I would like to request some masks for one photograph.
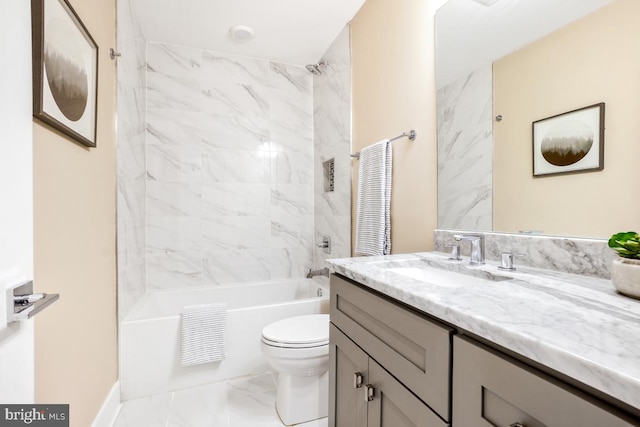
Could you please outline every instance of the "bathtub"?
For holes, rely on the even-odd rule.
[[[182,290],[155,291],[145,294],[120,325],[119,337],[121,398],[127,400],[204,384],[225,379],[268,371],[269,367],[260,351],[261,330],[269,323],[288,317],[309,314],[328,313],[328,281],[326,277],[317,277],[313,279],[293,279],[247,284],[241,284]],[[186,305],[213,303],[226,302],[228,307],[227,328],[227,356],[224,361],[185,367],[181,367],[181,313]]]

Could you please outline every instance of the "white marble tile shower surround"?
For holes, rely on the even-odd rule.
[[[489,64],[478,69],[466,77],[453,82],[438,90],[437,97],[438,132],[438,227],[445,228],[492,230],[492,68]]]
[[[313,106],[312,77],[304,68],[251,59],[230,56],[193,48],[147,43],[147,146],[146,155],[147,205],[146,220],[147,290],[162,289],[302,276],[313,264]]]
[[[125,402],[122,407],[113,427],[265,427],[283,427],[275,409],[276,381],[270,373],[260,375],[238,378],[183,390]],[[299,424],[300,427],[325,427],[329,424],[326,418],[320,420]]]
[[[325,254],[321,248],[315,248],[315,269],[325,267],[324,259],[346,257],[351,254],[351,170],[353,161],[350,156],[351,152],[351,65],[349,37],[349,30],[347,26],[336,39],[323,57],[328,64],[322,74],[314,76],[314,162],[315,183],[314,187],[315,243],[322,241],[322,235],[330,235],[332,245],[331,254]],[[324,192],[323,161],[335,158],[335,192]],[[356,161],[353,165],[358,166]]]
[[[145,197],[145,116],[146,106],[145,102],[146,44],[140,25],[135,19],[129,0],[120,0],[118,4],[118,50],[126,53],[117,59],[117,90],[118,130],[117,169],[118,183],[117,194],[118,288],[118,319],[123,319],[145,290],[145,218],[146,214]]]

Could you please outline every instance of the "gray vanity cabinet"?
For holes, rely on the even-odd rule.
[[[329,412],[330,426],[344,426],[363,427],[367,425],[367,407],[368,402],[365,398],[365,385],[369,383],[369,356],[332,324],[330,324],[330,364],[331,370],[329,380],[330,397],[329,402]]]
[[[537,427],[625,427],[638,426],[637,422],[585,394],[566,385],[562,385],[552,378],[489,348],[463,337],[455,336],[454,341],[452,417],[453,427],[483,427],[506,426]]]
[[[330,376],[330,391],[329,425],[333,427],[413,427],[417,426],[432,427],[445,427],[449,425],[432,412],[427,405],[418,398],[337,328],[331,324],[330,329],[330,365],[336,374]]]
[[[362,286],[332,274],[331,285],[330,373],[329,423],[330,427],[400,427],[404,426],[439,427],[449,426],[451,341],[452,329],[442,325],[403,306],[362,288]]]
[[[445,427],[450,425],[441,419],[426,405],[383,368],[371,358],[369,364],[369,381],[374,386],[372,399],[368,407],[368,427]]]

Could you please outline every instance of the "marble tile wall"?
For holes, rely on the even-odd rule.
[[[326,69],[319,75],[314,75],[314,144],[315,198],[314,203],[315,225],[315,243],[322,241],[322,235],[330,235],[332,244],[331,254],[326,254],[319,248],[315,247],[315,269],[323,268],[325,258],[341,258],[351,256],[351,171],[352,161],[350,157],[351,143],[351,66],[349,29],[347,25],[322,58],[328,63]],[[325,193],[322,162],[335,158],[335,191]]]
[[[438,228],[446,228],[488,230],[492,228],[492,71],[490,63],[467,76],[439,89],[437,93],[438,140]]]
[[[193,48],[147,43],[147,147],[146,151],[147,215],[146,231],[147,285],[148,290],[300,277],[313,265],[313,109],[312,76],[304,68],[248,58],[236,57]]]
[[[606,239],[592,239],[556,236],[516,234],[490,232],[485,234],[485,256],[487,260],[500,261],[501,252],[509,252],[524,255],[514,259],[514,265],[521,265],[607,279],[611,276],[611,263],[617,256],[614,251],[609,248]],[[438,230],[434,231],[435,243],[435,250],[441,252],[449,252],[452,244],[460,244],[453,239],[454,234],[474,233],[473,231],[455,230]],[[469,256],[470,245],[462,241],[461,251],[464,256]]]
[[[117,8],[118,29],[117,36],[117,46],[122,55],[117,61],[117,117],[117,175],[118,187],[117,191],[118,293],[118,303],[119,319],[124,318],[130,309],[145,291],[146,274],[145,269],[145,219],[146,215],[145,198],[145,131],[146,101],[145,103],[146,43],[142,31],[132,12],[129,0],[119,0]]]

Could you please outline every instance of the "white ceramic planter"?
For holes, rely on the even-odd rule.
[[[640,260],[619,257],[612,262],[612,282],[615,288],[622,294],[636,298],[640,298]]]

